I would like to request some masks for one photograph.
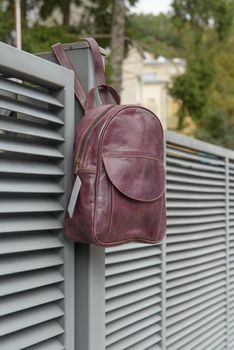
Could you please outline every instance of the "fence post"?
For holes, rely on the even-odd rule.
[[[229,204],[230,206],[229,199],[229,159],[227,156],[225,159],[225,176],[226,180],[225,197],[225,218],[226,222],[225,222],[226,254],[226,328],[227,326],[226,331],[227,336],[226,341],[227,345],[227,349],[230,350],[229,330],[230,316],[230,299],[229,295],[230,283],[230,270],[229,266],[230,254],[229,249],[230,245],[229,226]]]
[[[161,350],[166,350],[166,250],[167,248],[166,235],[165,238],[162,242],[161,245],[161,328],[161,338],[162,336],[161,343]],[[167,149],[167,133],[165,130],[164,145],[164,150],[165,154],[164,155],[164,164],[166,170]]]
[[[161,338],[162,336],[161,345],[161,350],[166,350],[166,238],[162,241],[161,246],[161,272],[161,328],[162,326],[161,333]]]
[[[75,285],[67,288],[74,288],[75,294],[75,349],[96,350],[105,350],[105,252],[104,248],[82,244],[75,244]],[[65,44],[63,46],[66,54],[74,68],[80,79],[84,90],[87,91],[96,85],[93,67],[93,62],[90,50],[88,44],[84,42],[77,42],[79,43]],[[77,100],[75,103],[75,123],[78,124],[84,114]],[[52,62],[58,63],[53,53],[44,53],[38,55]],[[101,51],[103,55],[105,51]]]

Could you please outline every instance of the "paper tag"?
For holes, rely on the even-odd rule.
[[[74,211],[74,210],[77,200],[81,185],[81,181],[79,177],[80,176],[77,176],[73,187],[69,202],[68,207],[68,212],[71,218],[72,218]]]

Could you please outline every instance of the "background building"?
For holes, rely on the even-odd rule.
[[[162,122],[164,127],[170,129],[175,129],[177,124],[177,118],[176,116],[179,105],[169,94],[168,90],[175,77],[185,72],[186,66],[185,60],[178,58],[174,58],[170,60],[162,56],[156,58],[148,52],[141,53],[137,48],[133,47],[129,51],[129,53],[124,61],[123,68],[123,80],[122,99],[123,103],[134,103],[145,106],[157,114]]]

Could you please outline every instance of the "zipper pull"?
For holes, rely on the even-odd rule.
[[[77,174],[78,169],[80,164],[80,160],[81,160],[79,157],[75,159],[74,166],[74,174]]]

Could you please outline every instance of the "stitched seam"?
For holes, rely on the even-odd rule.
[[[164,182],[162,186],[163,188],[162,192],[156,197],[152,199],[144,199],[131,196],[121,189],[114,183],[112,182],[111,177],[110,177],[107,169],[105,165],[105,163],[104,162],[104,167],[106,172],[108,176],[109,181],[114,185],[117,190],[127,197],[132,199],[135,200],[142,202],[152,202],[157,200],[162,196],[165,191],[165,179],[164,177]]]
[[[112,237],[109,236],[111,236],[111,232],[113,217],[114,200],[114,189],[112,183],[111,184],[111,210],[109,218],[108,232],[107,236],[108,240]]]
[[[164,132],[161,121],[160,120],[155,113],[154,113],[150,110],[142,106],[136,106],[132,105],[134,106],[129,105],[128,107],[132,109],[137,109],[135,108],[143,109],[145,110],[153,116],[158,122],[159,123],[162,134],[163,136],[164,134]]]
[[[109,246],[117,244],[125,243],[133,241],[138,238],[136,237],[131,239],[118,241],[111,243],[113,244],[100,241],[97,237],[97,235],[95,231],[96,218],[97,214],[96,211],[98,192],[98,188],[100,177],[99,179],[100,169],[100,164],[99,162],[101,161],[99,155],[98,156],[98,162],[97,171],[95,183],[95,193],[94,216],[92,228],[92,235],[97,244],[98,244],[102,246]],[[124,109],[134,107],[132,106],[120,106],[120,108],[116,109],[113,114],[113,115],[108,116],[107,120],[104,124],[100,132],[100,137],[97,142],[98,143],[98,147],[100,150],[105,132],[107,128],[117,113]],[[154,118],[158,120],[159,124],[161,127],[162,134],[163,134],[163,130],[161,122],[155,114],[148,110],[154,117]],[[141,241],[151,243],[156,243],[157,241],[156,242],[152,240],[142,239],[137,241]],[[144,108],[142,108],[146,110],[148,109]]]
[[[81,172],[96,173],[96,169],[90,168],[79,168],[78,173]]]
[[[160,229],[163,217],[164,207],[164,202],[161,207],[161,212],[159,224],[158,226],[160,231]],[[163,237],[160,238],[159,241],[162,241],[165,236],[166,230],[166,228],[163,236]],[[156,234],[156,236],[158,232],[157,230]],[[165,194],[165,191],[164,192]]]
[[[136,155],[118,154],[114,154],[114,153],[112,154],[106,154],[108,155],[104,154],[103,157],[104,158],[138,158],[154,160],[155,161],[163,164],[163,161],[157,158],[152,157],[148,156]]]
[[[164,189],[160,194],[160,195],[155,198],[151,199],[143,199],[131,196],[118,188],[114,183],[114,185],[117,189],[117,190],[123,194],[127,197],[137,201],[144,202],[153,202],[157,200],[161,197],[162,197],[162,196],[165,191]]]
[[[164,233],[163,237],[160,238],[156,240],[152,240],[144,238],[139,238],[139,236],[132,237],[131,239],[127,239],[116,241],[109,243],[111,242],[105,243],[103,243],[103,245],[108,246],[113,246],[118,244],[122,244],[132,242],[141,242],[154,244],[159,243],[165,238],[166,234],[166,227]],[[162,207],[160,220],[160,224],[159,227],[161,225],[163,214],[162,216],[163,211],[163,207]],[[165,190],[164,193],[162,194],[165,194]]]
[[[91,234],[94,239],[98,245],[105,246],[107,243],[100,241],[97,237],[96,231],[95,230],[96,224],[96,220],[97,212],[96,212],[98,193],[100,177],[100,163],[102,162],[102,158],[99,157],[99,153],[98,155],[97,170],[95,182],[95,186],[94,203],[94,216],[92,224],[92,232]],[[113,113],[113,115],[111,112],[104,124],[100,132],[98,140],[97,139],[98,149],[101,147],[100,142],[101,144],[103,134],[103,130],[105,130],[106,125],[108,125],[109,118],[112,118],[116,113],[124,107],[122,105],[121,108],[116,108],[116,109]]]
[[[132,242],[136,242],[134,243],[140,242],[152,244],[160,243],[161,241],[160,239],[156,241],[155,240],[151,240],[144,238],[140,238],[137,236],[135,236],[130,239],[126,239],[118,241],[111,242],[102,242],[97,239],[96,240],[97,243],[101,246],[105,246],[105,247],[118,245],[119,244],[124,244]]]

